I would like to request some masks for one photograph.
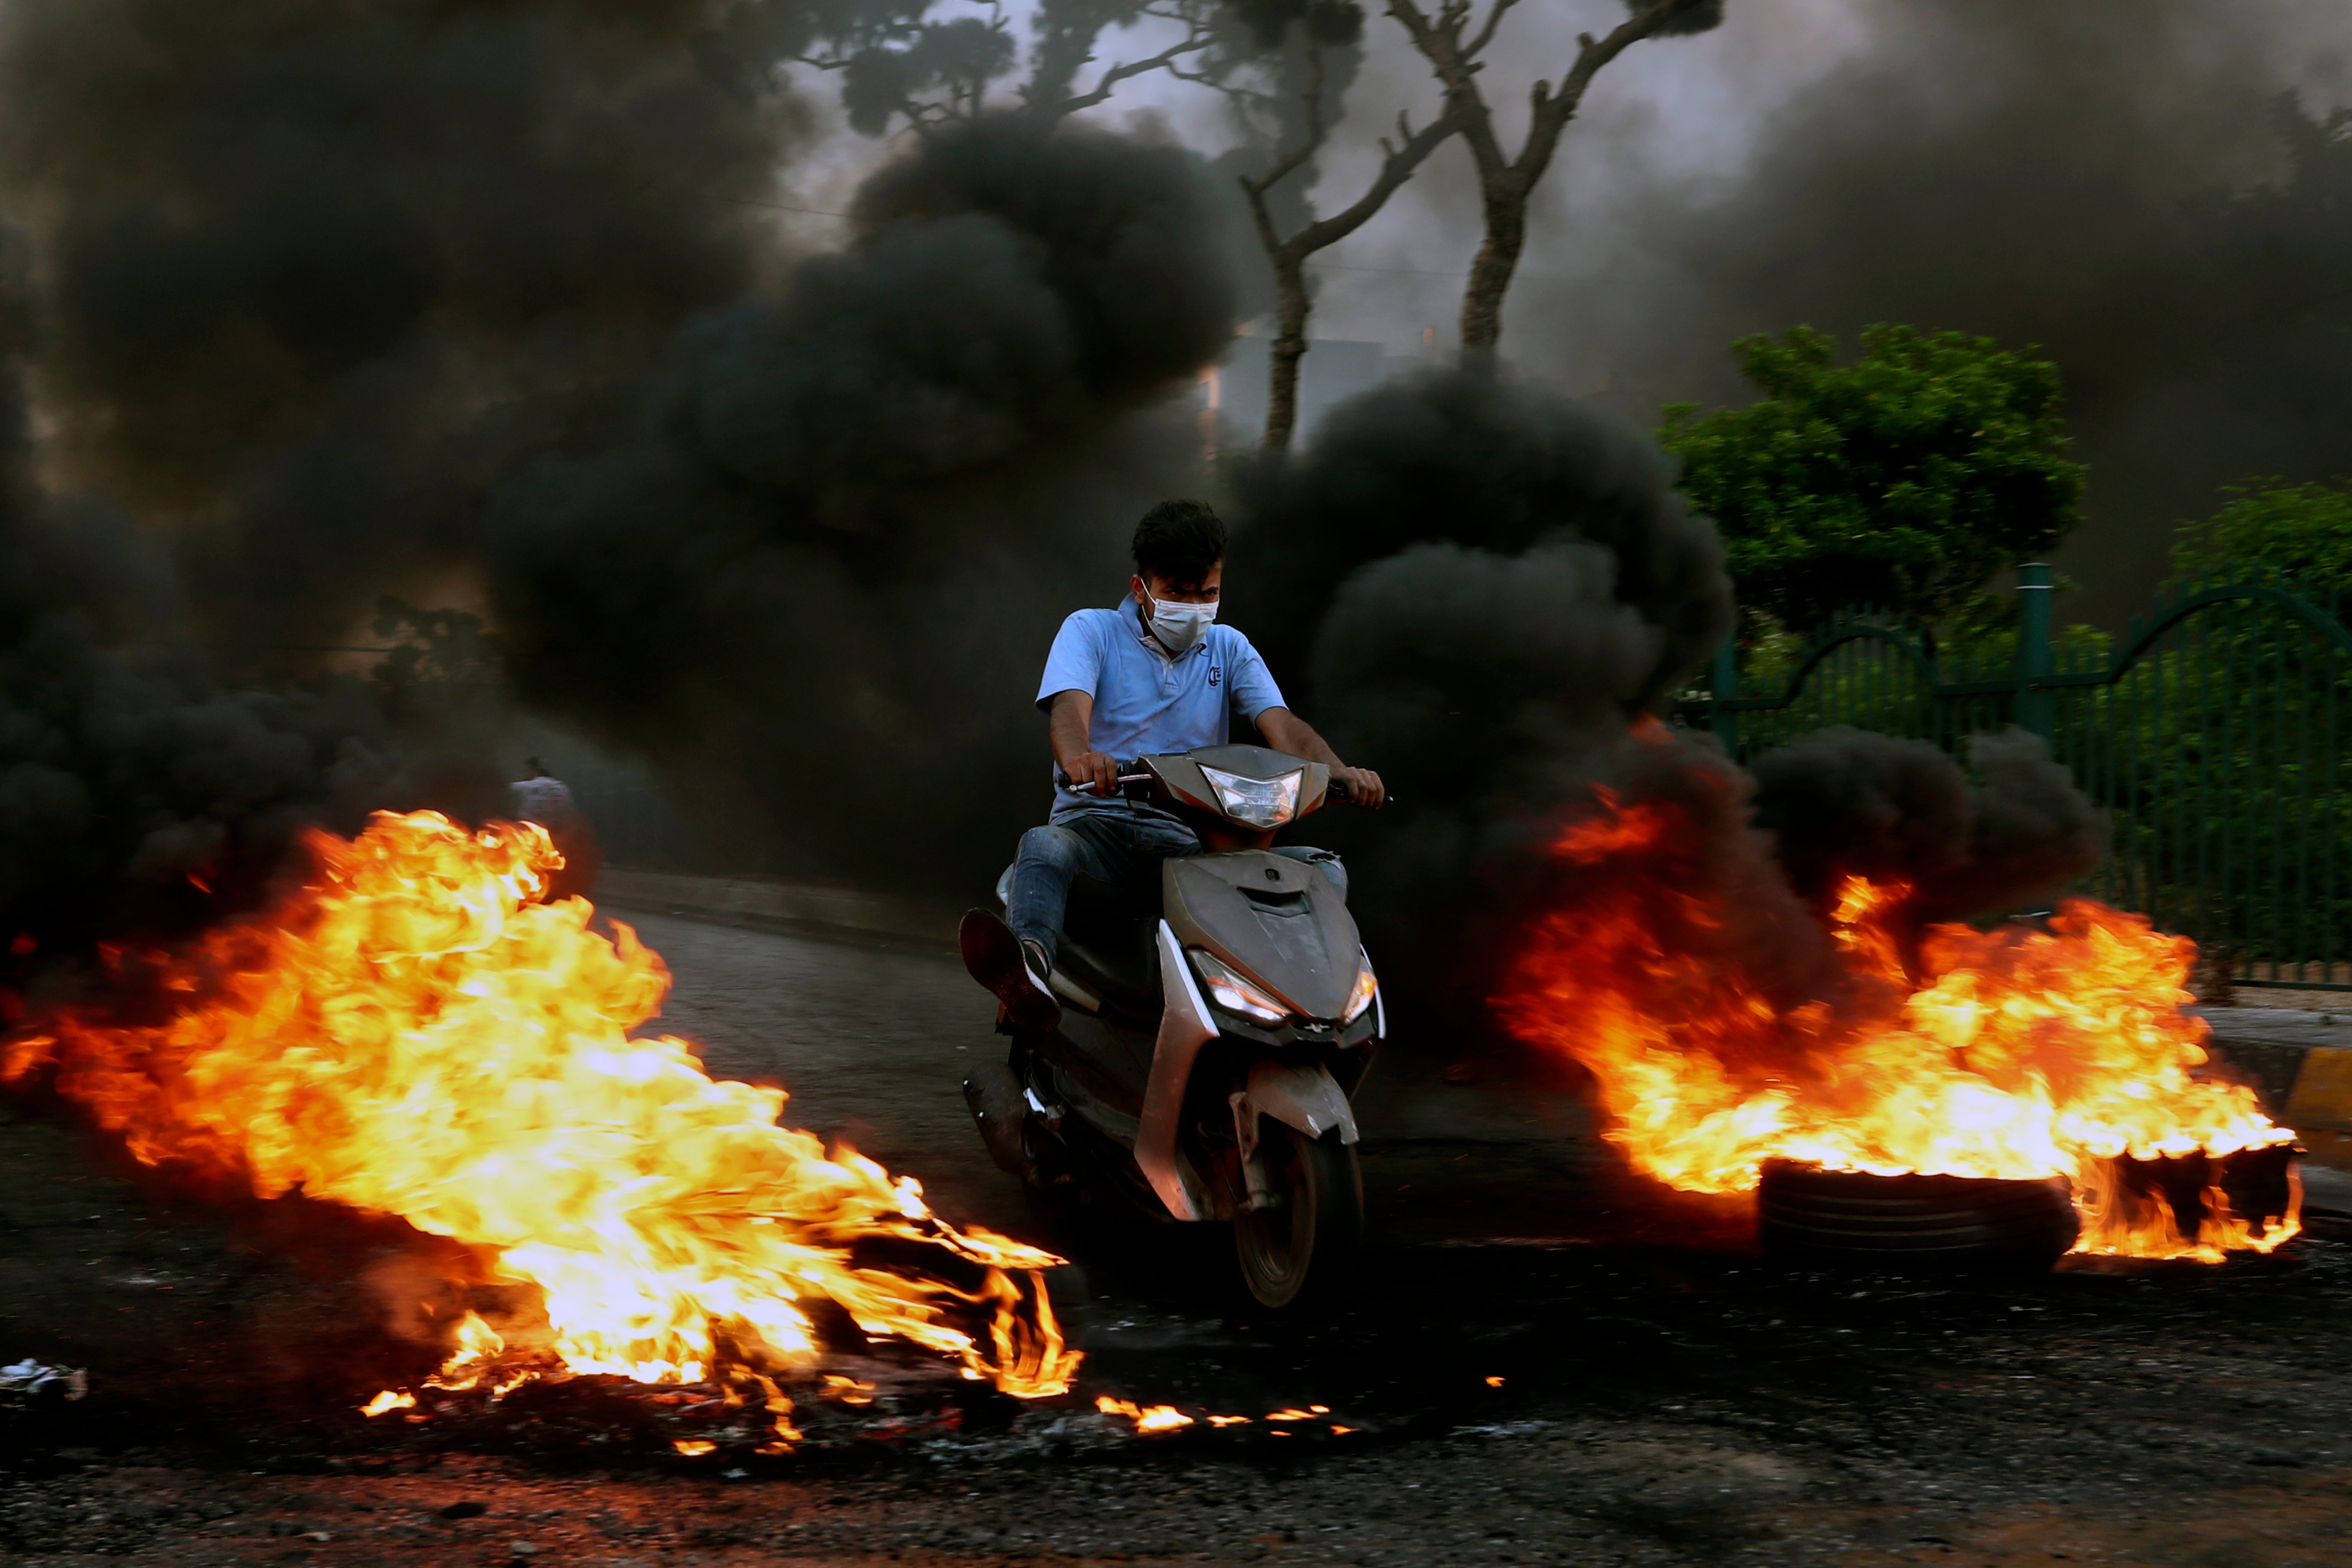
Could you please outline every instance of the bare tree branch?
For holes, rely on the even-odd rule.
[[[1491,42],[1501,22],[1508,11],[1517,4],[1517,0],[1495,0],[1486,21],[1478,33],[1462,50],[1464,58],[1475,62]]]
[[[1289,151],[1280,153],[1266,174],[1255,178],[1242,175],[1240,183],[1260,217],[1261,232],[1267,239],[1269,253],[1276,247],[1269,220],[1265,219],[1265,195],[1270,189],[1307,163],[1325,143],[1328,132],[1323,120],[1322,106],[1326,80],[1323,53],[1318,47],[1310,53],[1310,85],[1302,97],[1307,121],[1306,135]]]
[[[1262,246],[1276,274],[1277,332],[1270,346],[1268,416],[1263,445],[1275,451],[1286,447],[1296,426],[1298,371],[1307,348],[1307,323],[1312,302],[1305,288],[1304,270],[1307,258],[1359,230],[1459,126],[1449,110],[1419,132],[1412,132],[1407,116],[1400,112],[1397,142],[1381,141],[1384,159],[1376,178],[1353,205],[1284,237],[1273,219],[1267,193],[1307,163],[1329,137],[1324,112],[1325,78],[1323,50],[1310,45],[1310,83],[1302,96],[1307,125],[1297,142],[1279,153],[1263,175],[1239,177]]]
[[[1549,162],[1562,130],[1575,113],[1594,76],[1633,44],[1646,38],[1689,4],[1691,0],[1654,0],[1646,9],[1628,18],[1597,43],[1588,33],[1579,35],[1580,55],[1563,79],[1558,95],[1550,99],[1548,108],[1557,122],[1549,128],[1549,139],[1540,143],[1540,155],[1533,172],[1538,178]],[[1531,125],[1522,161],[1537,153],[1538,146],[1537,129]]]
[[[1066,116],[1099,104],[1111,97],[1118,84],[1131,78],[1171,68],[1181,58],[1208,47],[1212,40],[1204,31],[1149,58],[1108,68],[1090,92],[1065,99],[1051,110],[1057,116]]]
[[[1389,0],[1388,12],[1403,26],[1412,41],[1431,65],[1448,98],[1449,111],[1455,114],[1484,180],[1492,180],[1510,163],[1494,130],[1492,117],[1476,81],[1476,60],[1463,52],[1460,33],[1468,17],[1468,5],[1461,0],[1450,0],[1432,18],[1415,0]]]
[[[1279,103],[1279,95],[1249,87],[1243,83],[1202,72],[1191,72],[1171,66],[1168,72],[1172,79],[1213,89],[1236,105],[1246,104],[1260,108]]]
[[[1483,25],[1466,40],[1474,0],[1443,0],[1433,15],[1417,0],[1387,0],[1387,9],[1428,63],[1447,95],[1448,110],[1469,145],[1480,177],[1486,230],[1463,298],[1462,335],[1465,355],[1490,359],[1499,340],[1502,304],[1524,247],[1527,205],[1597,73],[1634,44],[1651,37],[1700,0],[1653,0],[1601,38],[1580,34],[1578,55],[1555,88],[1542,79],[1531,88],[1529,126],[1515,156],[1504,148],[1478,78],[1482,56],[1517,0],[1493,0]]]
[[[1075,5],[1077,21],[1038,47],[1031,80],[1018,90],[1032,115],[1051,121],[1108,101],[1121,82],[1160,71],[1211,85],[1221,84],[1178,70],[1179,61],[1213,47],[1220,38],[1215,25],[1223,0],[1169,0],[1163,4]],[[1095,62],[1094,43],[1107,26],[1127,26],[1142,18],[1176,24],[1184,29],[1181,40],[1151,57],[1112,66],[1104,71],[1091,90],[1078,91],[1074,83],[1079,68]],[[1049,4],[1040,14],[1038,27],[1045,33],[1055,8]]]

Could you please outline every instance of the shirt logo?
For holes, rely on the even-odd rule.
[[[1221,677],[1221,667],[1213,665],[1209,675],[1209,684],[1213,687],[1220,684]]]

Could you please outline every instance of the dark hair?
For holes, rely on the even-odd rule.
[[[1226,526],[1209,505],[1195,500],[1172,499],[1155,505],[1139,521],[1130,544],[1139,574],[1173,584],[1197,584],[1224,555],[1227,541]]]
[[[543,774],[547,772],[543,757],[532,756],[526,759],[526,767],[533,773]]]

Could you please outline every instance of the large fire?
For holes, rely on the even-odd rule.
[[[668,977],[626,925],[598,935],[585,900],[542,901],[548,873],[562,864],[544,830],[530,823],[467,831],[422,812],[380,816],[356,842],[313,833],[314,876],[265,916],[220,930],[184,955],[145,955],[184,1004],[166,1022],[127,1026],[69,1012],[6,1044],[0,1079],[15,1083],[54,1065],[56,1087],[122,1137],[141,1161],[237,1178],[264,1198],[292,1193],[399,1217],[478,1250],[497,1280],[538,1288],[553,1357],[565,1371],[676,1384],[736,1372],[765,1384],[782,1436],[789,1403],[762,1374],[811,1360],[819,1346],[806,1303],[829,1298],[865,1331],[928,1346],[1016,1396],[1065,1392],[1079,1358],[1064,1345],[1034,1271],[1059,1260],[1034,1248],[939,1220],[912,1180],[779,1122],[784,1091],[709,1078],[683,1040],[627,1034],[659,1010]],[[495,1375],[500,1336],[468,1312],[436,1386],[460,1387]]]
[[[1936,925],[1910,939],[1903,917],[1908,889],[1847,878],[1826,921],[1834,983],[1809,1000],[1773,996],[1759,952],[1786,951],[1759,928],[1786,912],[1747,907],[1696,864],[1701,835],[1675,802],[1624,802],[1601,790],[1598,808],[1551,842],[1566,891],[1534,928],[1501,1005],[1521,1037],[1574,1056],[1595,1074],[1615,1141],[1639,1170],[1683,1190],[1726,1194],[1753,1189],[1768,1159],[1862,1173],[2070,1179],[2084,1226],[2076,1251],[2214,1261],[2231,1249],[2271,1250],[2300,1228],[2293,1213],[2268,1226],[2231,1213],[2217,1186],[2194,1235],[2183,1235],[2168,1207],[2121,1190],[2122,1163],[2217,1157],[2293,1143],[2294,1134],[2263,1115],[2251,1089],[2194,1077],[2206,1059],[2204,1022],[2182,1011],[2193,944],[2153,931],[2147,921],[2081,898],[2065,900],[2045,927]]]

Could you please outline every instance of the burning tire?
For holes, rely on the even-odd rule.
[[[2117,1158],[2088,1168],[2081,1208],[2092,1226],[2091,1251],[2105,1251],[2111,1236],[2130,1238],[2130,1255],[2158,1258],[2197,1255],[2209,1262],[2231,1252],[2271,1252],[2300,1230],[2299,1146],[2283,1142],[2210,1157],[2199,1150],[2170,1156]]]
[[[1318,1139],[1267,1117],[1262,1155],[1276,1206],[1242,1213],[1233,1224],[1240,1271],[1252,1296],[1266,1308],[1286,1308],[1309,1291],[1321,1295],[1343,1279],[1360,1244],[1365,1218],[1361,1182],[1355,1149],[1341,1142],[1336,1131]]]
[[[1852,1266],[2025,1269],[2048,1268],[2075,1243],[2080,1225],[2066,1180],[1990,1180],[1946,1175],[1887,1175],[1831,1171],[1790,1161],[1766,1162],[1759,1189],[1759,1234],[1768,1258],[1800,1267]]]

